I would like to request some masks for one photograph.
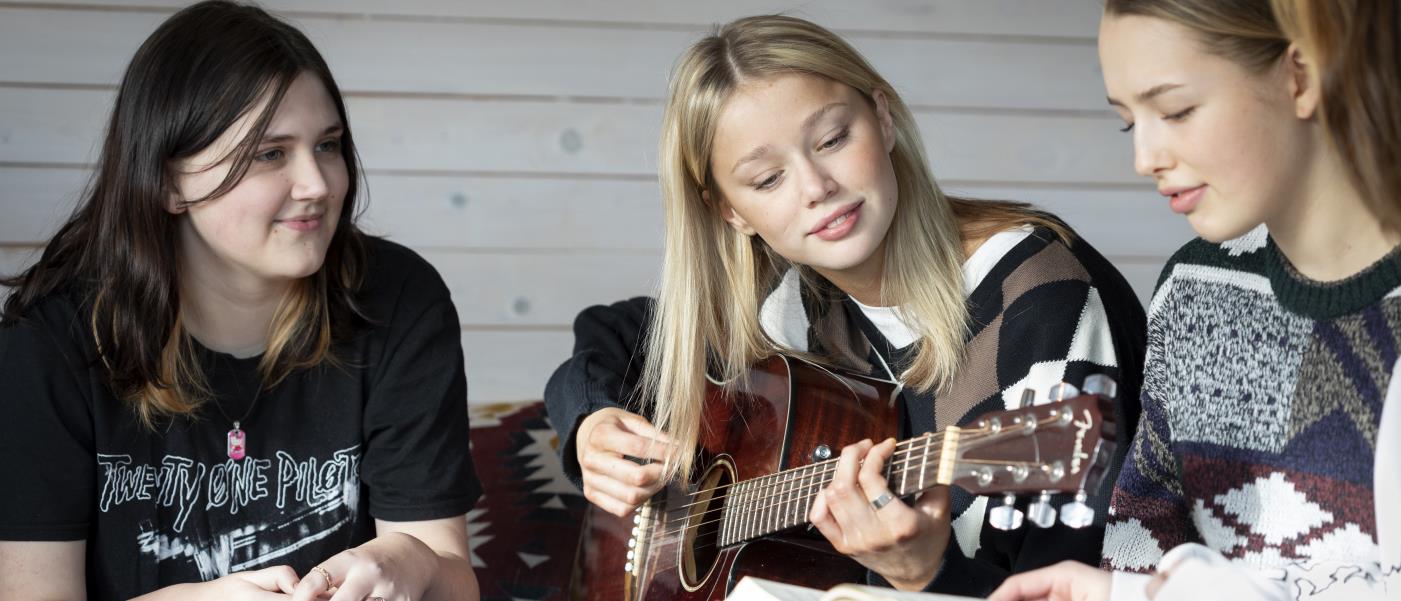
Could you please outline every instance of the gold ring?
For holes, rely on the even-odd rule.
[[[311,570],[321,575],[325,581],[327,590],[332,587],[332,579],[331,575],[327,570],[320,566],[313,566]]]

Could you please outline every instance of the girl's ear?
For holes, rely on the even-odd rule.
[[[884,91],[877,89],[872,93],[872,97],[875,103],[875,113],[879,124],[882,137],[887,153],[892,152],[894,148],[895,140],[895,134],[893,126],[893,121],[889,111],[889,103],[888,98]]]
[[[753,236],[756,232],[738,212],[734,211],[732,206],[721,197],[718,203],[715,203],[721,217],[737,231],[742,234],[748,236]],[[702,190],[702,198],[707,204],[711,204],[713,199],[709,190]]]
[[[1284,55],[1286,74],[1288,78],[1290,95],[1293,100],[1296,116],[1305,120],[1312,119],[1317,113],[1321,104],[1321,84],[1318,66],[1313,57],[1307,53],[1296,43],[1291,43]]]
[[[178,214],[186,212],[188,206],[185,202],[185,199],[178,182],[175,169],[179,168],[178,161],[170,161],[165,164],[168,193],[165,204],[165,210],[171,214]]]
[[[178,190],[173,188],[169,194],[166,201],[165,208],[168,213],[175,214],[180,214],[186,212],[187,206],[183,197]]]

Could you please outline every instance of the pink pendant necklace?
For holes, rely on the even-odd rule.
[[[232,422],[233,428],[226,433],[226,451],[229,458],[235,460],[242,460],[246,455],[246,444],[247,434],[241,427],[241,423],[250,416],[260,396],[262,389],[261,384],[256,390],[249,407],[239,419],[231,419],[223,411],[217,400],[214,401],[216,409],[224,419]],[[237,375],[231,369],[230,373],[241,397],[242,391],[241,384]]]
[[[240,428],[240,421],[233,421],[233,428],[227,434],[227,454],[230,459],[239,460],[243,459],[246,455],[246,433]]]

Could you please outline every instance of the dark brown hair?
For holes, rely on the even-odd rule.
[[[302,72],[314,75],[330,94],[342,124],[341,152],[350,178],[344,204],[322,268],[293,286],[276,311],[260,368],[265,386],[272,386],[296,370],[333,359],[332,344],[349,338],[364,317],[354,298],[364,263],[363,237],[354,224],[359,168],[342,96],[325,61],[303,33],[261,9],[222,0],[194,4],[169,17],[137,50],[122,79],[95,172],[77,209],[47,244],[39,261],[24,272],[0,283],[15,288],[3,307],[3,322],[17,321],[46,296],[68,293],[91,311],[87,319],[113,393],[129,402],[141,421],[151,427],[160,416],[189,415],[209,393],[190,338],[181,325],[177,220],[165,207],[175,192],[174,163],[201,152],[265,98],[270,99],[248,134],[231,153],[232,169],[218,187],[198,203],[224,195],[239,183],[287,88]]]

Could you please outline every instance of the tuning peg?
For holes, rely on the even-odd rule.
[[[1115,380],[1104,374],[1093,374],[1086,377],[1083,383],[1084,391],[1088,394],[1098,395],[1113,399],[1117,392],[1117,384]]]
[[[1006,531],[1020,528],[1024,517],[1023,512],[1015,508],[1016,497],[1012,494],[1005,494],[1002,505],[989,510],[989,522],[994,528]]]
[[[1029,505],[1027,512],[1027,516],[1030,521],[1037,526],[1043,528],[1048,528],[1054,525],[1056,518],[1056,511],[1050,502],[1051,494],[1049,491],[1042,491],[1037,499]]]
[[[1047,393],[1051,401],[1063,401],[1078,396],[1080,393],[1079,389],[1073,385],[1065,382],[1061,382],[1052,386]]]
[[[1078,490],[1073,501],[1062,506],[1060,510],[1060,521],[1068,527],[1079,529],[1090,525],[1094,522],[1094,510],[1085,503],[1087,496],[1084,490]]]
[[[1028,386],[1023,392],[1021,396],[1018,408],[1024,409],[1033,406],[1035,402],[1036,391]]]

